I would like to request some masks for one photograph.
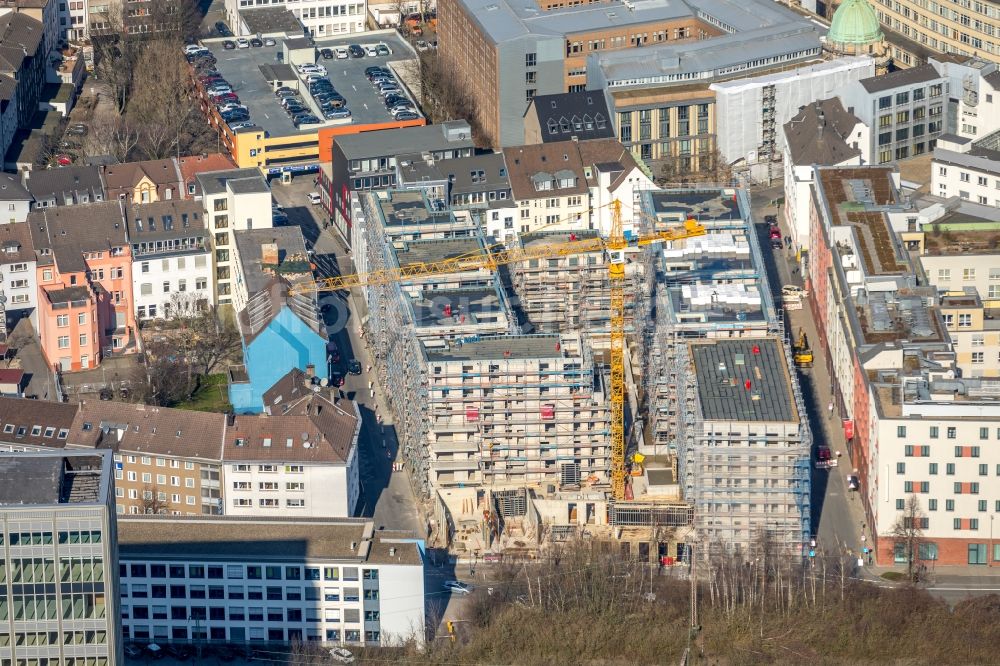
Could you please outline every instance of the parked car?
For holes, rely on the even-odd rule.
[[[145,652],[148,657],[152,659],[161,659],[165,656],[165,652],[157,643],[151,643],[145,646]]]
[[[286,213],[280,212],[272,212],[272,218],[273,224],[286,224],[289,222],[289,218]]]
[[[324,109],[324,118],[328,120],[340,120],[353,117],[351,111],[345,107],[328,110]]]
[[[331,658],[340,663],[347,664],[351,664],[355,662],[355,657],[350,651],[344,648],[331,648],[329,651]]]
[[[360,362],[356,359],[351,359],[348,363],[348,370],[349,374],[356,375],[360,375],[362,371],[362,367]]]
[[[354,44],[348,45],[348,51],[351,58],[362,58],[365,56],[365,52],[360,45]]]
[[[215,103],[239,102],[239,98],[233,93],[229,92],[230,93],[224,93],[216,96],[212,96],[212,101]]]
[[[370,57],[374,57],[378,55],[377,47],[374,45],[368,45],[364,47],[366,55]]]
[[[347,59],[349,56],[348,48],[344,47],[339,47],[335,49],[335,54],[337,59]]]
[[[196,44],[189,44],[184,47],[183,51],[186,55],[190,55],[198,53],[204,51],[208,51],[203,46]]]
[[[325,59],[334,59],[334,55],[333,51],[329,48],[324,48],[320,50],[321,56]]]
[[[770,245],[771,249],[775,250],[779,250],[783,249],[783,241],[779,238],[775,239],[770,239]]]
[[[241,37],[236,40],[237,48],[242,49],[249,48],[250,44],[248,38]]]
[[[394,86],[388,86],[390,87],[381,88],[377,91],[380,97],[384,98],[390,95],[394,95],[398,96],[402,95],[403,91],[399,88]]]
[[[238,131],[250,129],[256,127],[255,123],[249,122],[238,122],[230,125],[230,129],[234,131]]]
[[[232,50],[236,49],[236,44],[234,41],[230,40],[224,40],[223,43],[223,48],[226,50]]]
[[[310,204],[314,205],[318,205],[322,203],[321,195],[317,192],[314,191],[307,194]]]
[[[471,593],[472,589],[470,586],[462,582],[453,580],[444,581],[443,588],[446,590],[461,595],[467,595]]]
[[[83,123],[77,123],[72,125],[68,128],[67,133],[71,135],[82,136],[86,135],[88,132],[88,126]]]
[[[182,661],[186,660],[192,656],[191,649],[184,645],[174,644],[168,644],[164,649],[169,656],[176,660]]]
[[[293,123],[297,128],[303,125],[316,124],[322,122],[320,119],[310,113],[304,113],[293,118]]]
[[[274,38],[268,37],[263,39],[263,44],[265,47],[269,47],[276,46],[276,41]]]
[[[393,115],[396,121],[404,121],[417,120],[421,117],[417,113],[411,112],[404,112]]]
[[[372,66],[365,69],[365,74],[370,80],[378,74],[383,73],[390,73],[387,69],[381,66]]]
[[[283,86],[275,89],[275,95],[278,97],[283,97],[289,95],[293,95],[297,94],[295,90],[289,87]]]
[[[770,225],[768,231],[769,235],[769,239],[782,239],[782,233],[779,226],[775,223]]]
[[[126,656],[132,659],[139,659],[143,654],[143,649],[137,645],[129,643],[125,645],[124,650]]]
[[[391,51],[389,47],[383,43],[377,44],[376,51],[377,55],[382,56],[386,56],[391,55]]]
[[[767,224],[772,225],[776,225],[778,221],[777,216],[775,215],[765,215],[764,219]]]
[[[217,33],[221,36],[231,36],[231,33],[226,24],[222,21],[217,21],[215,24],[215,29]]]
[[[249,113],[243,112],[233,112],[222,115],[222,119],[228,124],[240,122],[244,122],[249,121],[250,117]]]
[[[219,106],[218,108],[220,112],[229,112],[235,110],[239,110],[248,111],[248,108],[244,105],[238,103],[232,102],[228,102]]]
[[[257,38],[252,38],[250,41],[250,45],[255,48],[259,48],[263,46],[263,42],[261,39]]]
[[[291,105],[302,105],[302,100],[296,95],[294,96],[289,96],[283,97],[279,103],[282,107],[286,108]]]
[[[71,165],[73,161],[71,156],[67,154],[60,154],[55,156],[55,162],[60,166],[67,166]]]

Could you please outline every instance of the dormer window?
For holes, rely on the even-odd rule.
[[[595,122],[598,129],[604,129],[606,126],[606,120],[601,113],[596,113],[595,116]]]
[[[553,119],[549,119],[547,123],[548,130],[550,134],[556,134],[558,129],[558,123]]]

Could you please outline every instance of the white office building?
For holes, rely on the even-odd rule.
[[[238,17],[239,10],[256,9],[263,7],[275,7],[289,10],[300,22],[312,37],[323,37],[364,32],[367,15],[366,0],[280,0],[225,0],[225,10],[228,24],[235,27],[241,23]]]
[[[424,636],[424,581],[421,541],[410,534],[374,529],[373,522],[363,519],[257,519],[143,516],[119,520],[119,538],[122,624],[125,637],[138,641],[175,642],[202,641],[243,644],[307,641],[333,645],[391,646],[412,638],[422,644]]]

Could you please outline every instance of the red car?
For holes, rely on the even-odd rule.
[[[68,155],[64,154],[60,154],[55,157],[56,163],[60,166],[68,166],[72,164],[72,158]]]
[[[782,234],[780,229],[777,225],[773,224],[769,227],[769,239],[782,239]]]

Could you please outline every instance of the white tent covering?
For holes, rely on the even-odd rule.
[[[722,306],[759,306],[761,302],[760,294],[753,285],[739,284],[719,284],[717,285],[683,285],[681,289],[681,298],[691,306],[709,306],[715,304]]]

